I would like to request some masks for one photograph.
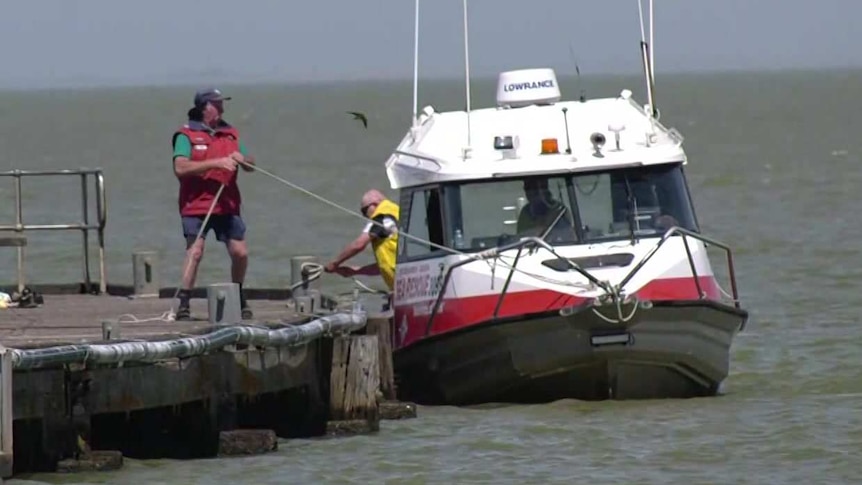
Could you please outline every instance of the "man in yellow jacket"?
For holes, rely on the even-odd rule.
[[[361,213],[371,220],[356,239],[345,246],[338,256],[325,266],[325,271],[347,277],[358,275],[380,275],[391,293],[394,287],[398,232],[399,206],[386,198],[380,191],[372,189],[363,195],[361,203]],[[377,262],[362,267],[348,266],[342,266],[342,263],[363,251],[370,242]]]

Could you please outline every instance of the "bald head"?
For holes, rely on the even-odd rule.
[[[385,200],[385,196],[378,190],[372,189],[365,193],[362,197],[361,202],[361,211],[364,215],[369,216],[365,213],[370,209],[372,210],[384,200]]]
[[[372,189],[365,193],[362,197],[361,202],[362,206],[366,206],[372,204],[378,204],[384,200],[385,200],[385,196],[378,190]]]

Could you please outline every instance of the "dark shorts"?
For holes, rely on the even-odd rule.
[[[230,240],[244,240],[246,227],[242,218],[238,215],[211,215],[207,223],[207,227],[200,236],[204,240],[209,230],[214,230],[217,240],[226,243]],[[193,243],[202,227],[204,216],[182,216],[183,233],[188,244]]]

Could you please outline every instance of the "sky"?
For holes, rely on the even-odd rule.
[[[3,0],[0,6],[0,87],[50,87],[141,84],[156,85],[212,82],[306,82],[340,80],[412,78],[414,1],[410,0],[68,0]],[[862,30],[856,25],[862,16],[862,0],[655,0],[655,66],[657,78],[664,71],[742,70],[849,67],[862,66]],[[468,0],[471,74],[490,77],[503,70],[533,67],[552,67],[560,74],[572,73],[576,63],[582,73],[639,73],[640,28],[636,0]],[[420,77],[462,77],[464,70],[462,0],[420,0]],[[643,0],[645,16],[649,0]]]

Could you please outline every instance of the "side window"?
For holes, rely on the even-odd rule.
[[[436,247],[424,242],[418,242],[416,238],[439,245],[443,245],[444,229],[439,188],[422,189],[403,193],[401,200],[401,231],[408,233],[411,237],[399,237],[399,260],[412,259],[418,258],[439,251]]]

